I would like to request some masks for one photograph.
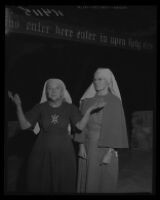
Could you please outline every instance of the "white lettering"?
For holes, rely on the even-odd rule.
[[[108,37],[104,35],[100,35],[100,42],[102,42],[107,43],[108,41]]]
[[[31,15],[31,11],[29,9],[21,7],[22,6],[17,7],[25,11],[25,14],[29,16]]]
[[[51,10],[47,9],[45,9],[41,8],[41,9],[44,13],[45,15],[50,16],[52,14]]]
[[[61,35],[59,36],[71,37],[69,38],[73,37],[73,30],[69,29],[61,28],[60,27],[56,25],[56,34]]]
[[[125,39],[120,38],[116,37],[111,37],[110,39],[110,43],[116,46],[125,46],[126,44]]]
[[[131,38],[129,39],[128,40],[128,45],[132,48],[137,48],[139,51],[141,48],[141,43],[137,40],[132,40]]]
[[[96,34],[95,33],[91,33],[87,31],[83,32],[82,31],[78,31],[77,34],[77,39],[90,40],[95,40],[96,36]]]
[[[28,31],[39,32],[48,34],[49,32],[49,26],[42,25],[40,22],[36,23],[34,23],[28,22],[26,25],[26,30]]]

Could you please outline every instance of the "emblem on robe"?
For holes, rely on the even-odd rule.
[[[53,124],[57,124],[58,122],[59,115],[53,114],[55,115],[51,115],[51,123]]]

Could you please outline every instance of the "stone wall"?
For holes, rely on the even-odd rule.
[[[137,149],[144,150],[148,151],[152,149],[152,145],[153,127],[153,112],[151,111],[137,111],[132,114],[132,123],[131,148],[133,149]]]

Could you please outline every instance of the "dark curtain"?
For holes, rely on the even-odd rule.
[[[62,40],[58,40],[40,37],[36,36],[20,35],[9,35],[6,41],[6,90],[10,90],[19,93],[23,103],[23,107],[25,111],[29,110],[33,106],[40,101],[41,96],[44,83],[48,78],[59,78],[63,80],[67,87],[71,95],[74,104],[79,105],[79,100],[92,80],[95,69],[99,67],[106,67],[111,69],[115,76],[121,93],[123,104],[127,118],[128,127],[130,124],[130,119],[132,111],[141,110],[153,110],[155,101],[156,77],[156,54],[154,50],[152,52],[132,50],[128,50],[104,46]],[[8,119],[16,119],[15,107],[8,98],[6,99],[8,114]]]

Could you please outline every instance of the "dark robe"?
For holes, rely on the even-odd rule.
[[[64,193],[74,193],[76,190],[76,160],[74,148],[70,135],[68,133],[68,125],[71,124],[75,125],[81,118],[81,114],[76,106],[72,104],[68,104],[67,102],[63,102],[61,106],[54,108],[50,106],[48,102],[44,102],[35,106],[30,112],[26,113],[26,117],[33,126],[38,122],[40,126],[40,132],[37,137],[36,141],[29,157],[27,169],[27,191],[31,193],[43,194]]]

